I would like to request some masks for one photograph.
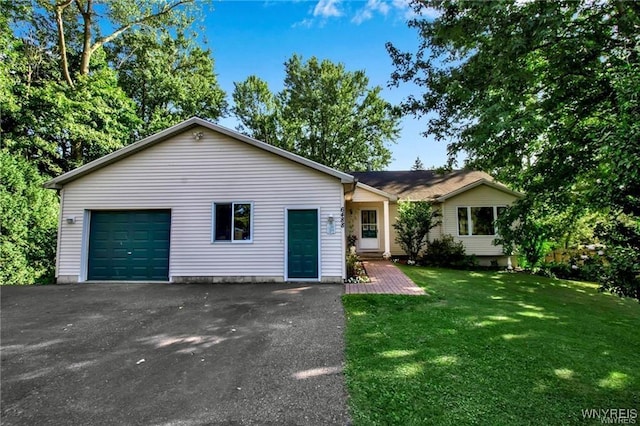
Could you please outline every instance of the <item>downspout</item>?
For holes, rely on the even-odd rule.
[[[61,238],[63,219],[64,192],[64,188],[60,188],[57,192],[58,192],[59,200],[60,203],[59,212],[57,236],[56,249],[55,273],[56,282],[59,276],[60,256]]]

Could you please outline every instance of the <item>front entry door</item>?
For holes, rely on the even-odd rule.
[[[313,279],[319,277],[319,255],[318,214],[318,209],[305,209],[303,210],[287,210],[287,275],[288,279]]]
[[[360,250],[379,250],[378,227],[378,219],[377,210],[361,210],[361,227]]]

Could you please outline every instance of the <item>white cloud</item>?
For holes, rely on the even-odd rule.
[[[440,16],[440,13],[434,9],[428,8],[422,8],[419,14],[415,12],[411,0],[367,0],[364,6],[356,11],[352,16],[351,22],[357,25],[372,19],[377,15],[385,17],[392,14],[395,19],[409,20],[421,16],[428,19],[434,19]],[[310,16],[292,25],[293,28],[309,28],[317,26],[323,27],[330,18],[340,18],[346,15],[351,15],[350,11],[354,11],[351,5],[359,3],[357,2],[351,2],[345,3],[345,0],[317,0],[312,9],[309,9]],[[305,1],[303,0],[292,0],[295,1]],[[521,0],[524,1],[533,1],[531,0]]]
[[[342,12],[337,8],[341,0],[319,0],[315,7],[313,12],[313,16],[319,16],[325,18],[334,17],[338,17],[342,16]]]
[[[367,20],[371,19],[374,13],[378,12],[385,16],[389,13],[390,8],[389,4],[383,1],[379,0],[368,0],[364,8],[360,9],[352,19],[352,22],[358,25]]]
[[[356,24],[358,25],[365,21],[366,21],[372,18],[373,16],[370,10],[365,8],[361,9],[361,11],[360,9],[352,19],[351,21]]]
[[[314,22],[313,19],[306,18],[301,21],[297,22],[292,25],[292,28],[296,28],[300,27],[305,28],[310,28],[312,27]]]
[[[419,14],[415,12],[414,7],[410,0],[392,0],[393,7],[403,14],[404,19],[412,19],[421,16],[428,19],[435,19],[439,17],[441,13],[435,9],[431,8],[426,8],[422,7]]]

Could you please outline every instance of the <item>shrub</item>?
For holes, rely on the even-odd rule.
[[[363,265],[356,253],[350,250],[349,250],[346,255],[347,282],[354,283],[365,282],[369,282],[369,279],[367,275]]]
[[[434,210],[430,203],[423,201],[403,201],[398,203],[398,215],[396,223],[392,225],[396,231],[396,241],[408,256],[410,260],[415,261],[424,247],[428,245],[428,236],[431,229],[438,225],[440,214],[438,210]]]
[[[426,265],[448,267],[458,267],[469,263],[466,255],[464,246],[461,241],[455,242],[451,235],[445,235],[441,238],[433,241],[429,244],[428,250],[422,260]]]

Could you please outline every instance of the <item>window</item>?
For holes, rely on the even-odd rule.
[[[252,242],[252,215],[253,209],[252,203],[244,202],[231,202],[227,203],[213,203],[212,228],[213,232],[212,239],[215,242],[225,241],[232,242]]]
[[[496,235],[495,223],[496,219],[507,209],[503,206],[497,207],[483,206],[481,207],[458,207],[458,231],[459,235]]]
[[[458,210],[458,231],[459,235],[468,235],[468,223],[469,225],[468,219],[469,215],[466,207],[459,207]]]
[[[377,238],[377,210],[362,210],[361,215],[362,238]]]

